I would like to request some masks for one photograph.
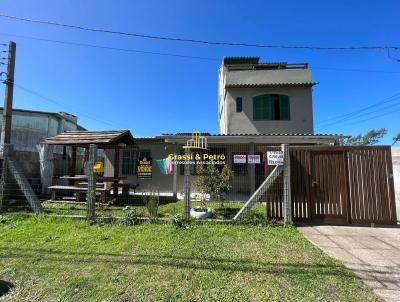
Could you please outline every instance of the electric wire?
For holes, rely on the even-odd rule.
[[[400,46],[379,45],[377,46],[363,46],[331,47],[318,46],[296,45],[278,45],[256,44],[239,42],[214,41],[188,38],[184,38],[169,36],[164,36],[145,34],[130,32],[120,31],[98,28],[86,27],[79,25],[68,24],[50,21],[28,18],[10,15],[0,12],[0,17],[6,18],[11,20],[15,20],[38,24],[42,24],[60,27],[69,28],[85,31],[103,33],[126,36],[129,36],[141,38],[168,41],[191,43],[214,45],[231,46],[251,47],[258,48],[269,48],[292,49],[326,50],[375,50],[398,49]]]
[[[333,121],[338,122],[337,120],[351,116],[353,116],[359,113],[364,112],[372,108],[380,106],[384,104],[389,103],[395,100],[400,96],[400,92],[398,92],[393,95],[389,97],[383,99],[375,103],[357,110],[349,112],[350,113],[340,115],[330,118],[321,121],[316,124],[318,125],[325,124],[330,121]]]
[[[63,108],[68,107],[81,116],[85,117],[94,121],[105,124],[109,126],[113,126],[118,123],[113,122],[111,121],[107,121],[99,119],[87,114],[77,110],[68,105],[63,104],[63,103],[43,95],[40,93],[34,90],[14,82],[14,86],[29,93],[38,97],[44,100],[57,105],[63,107]]]
[[[76,42],[59,40],[49,39],[37,37],[22,35],[12,34],[1,32],[0,31],[0,35],[9,36],[37,41],[53,43],[64,45],[69,45],[81,47],[87,47],[91,48],[132,53],[136,53],[154,55],[167,56],[179,58],[190,59],[196,59],[204,61],[216,62],[220,62],[221,58],[211,57],[195,56],[165,52],[160,52],[150,51],[135,49],[124,48],[112,47],[101,45]],[[374,70],[353,69],[337,68],[314,66],[316,67],[310,67],[311,70],[331,70],[335,71],[356,72],[376,73],[399,74],[400,76],[400,71]]]

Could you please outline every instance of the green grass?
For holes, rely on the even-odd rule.
[[[313,246],[294,228],[289,226],[271,227],[247,226],[203,223],[186,228],[179,228],[171,224],[142,224],[129,227],[115,224],[91,225],[84,221],[44,217],[23,218],[16,216],[3,216],[0,220],[0,280],[11,282],[14,286],[11,291],[0,299],[6,301],[364,301],[378,301],[377,297],[351,273],[336,261],[330,258]]]
[[[86,204],[64,204],[60,203],[42,202],[46,214],[69,215],[86,215]],[[213,218],[220,219],[231,219],[237,213],[244,203],[240,202],[224,202],[222,206],[220,202],[207,202],[206,205],[213,209]],[[183,201],[178,201],[162,204],[160,205],[158,211],[160,217],[173,217],[175,214],[182,213],[184,208]],[[124,216],[123,210],[123,206],[117,206],[111,205],[102,209],[98,206],[96,210],[98,216],[107,216],[120,217]],[[265,206],[258,202],[252,209],[253,214],[261,218],[265,217]],[[136,209],[137,216],[148,216],[147,210],[145,206],[140,204],[132,205]],[[191,206],[201,205],[201,202],[192,202]]]

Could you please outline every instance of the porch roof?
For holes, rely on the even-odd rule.
[[[110,130],[108,131],[67,131],[57,135],[53,137],[48,138],[42,143],[50,145],[66,145],[80,147],[88,147],[89,144],[94,144],[98,145],[98,148],[105,149],[109,149],[114,148],[123,147],[127,145],[131,146],[135,145],[133,137],[129,130]]]
[[[287,134],[283,133],[257,134],[246,133],[242,134],[218,134],[202,133],[201,135],[207,138],[208,143],[221,144],[245,144],[249,143],[264,144],[280,144],[284,143],[293,144],[325,144],[333,143],[337,140],[347,136],[340,134]],[[159,137],[163,138],[166,142],[185,143],[188,139],[192,138],[192,133],[179,133],[177,134],[163,134]]]

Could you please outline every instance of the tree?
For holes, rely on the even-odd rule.
[[[197,175],[193,183],[200,192],[202,196],[202,200],[204,201],[208,193],[212,199],[213,198],[221,201],[224,194],[228,193],[231,188],[230,182],[233,176],[233,172],[228,165],[225,165],[220,172],[215,165],[198,165],[196,169]]]
[[[400,133],[399,133],[394,137],[393,138],[393,144],[391,145],[394,145],[398,142],[400,141]]]
[[[340,145],[344,145],[363,146],[374,145],[378,143],[382,137],[384,137],[387,133],[387,129],[383,128],[379,129],[373,129],[368,132],[364,135],[360,134],[356,136],[351,136],[340,140]]]

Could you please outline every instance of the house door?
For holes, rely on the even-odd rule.
[[[347,218],[348,206],[348,187],[346,167],[346,157],[344,151],[312,151],[311,155],[311,210],[312,220],[331,223],[344,223],[349,222]]]

